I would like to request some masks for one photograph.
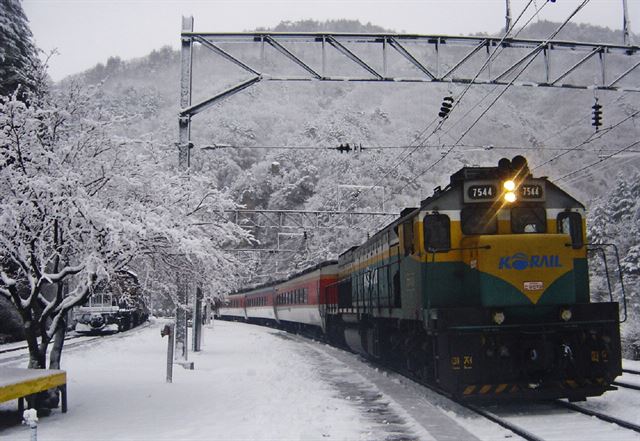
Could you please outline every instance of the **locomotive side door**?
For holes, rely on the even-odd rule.
[[[402,313],[403,318],[413,320],[419,314],[421,301],[420,295],[421,289],[421,263],[419,255],[420,247],[418,241],[419,235],[415,234],[417,216],[413,216],[403,222],[400,226],[400,239],[401,239],[399,272],[400,282],[400,289]]]
[[[397,230],[394,229],[389,232],[389,268],[387,272],[388,284],[387,282],[389,302],[389,308],[401,308],[401,294],[400,271],[400,248],[399,239],[397,234]]]

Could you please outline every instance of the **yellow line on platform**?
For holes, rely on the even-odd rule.
[[[17,383],[1,386],[0,387],[0,402],[9,401],[47,390],[56,387],[61,386],[66,384],[66,371],[57,371],[51,375],[51,373],[35,378],[31,378],[15,382]],[[34,369],[26,369],[23,371],[39,371]],[[2,370],[0,368],[0,375],[2,374]]]

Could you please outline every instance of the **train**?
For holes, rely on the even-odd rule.
[[[369,237],[367,241],[340,254],[337,261],[324,262],[286,279],[227,294],[217,313],[221,318],[314,332],[332,343],[403,372],[452,397],[465,401],[542,400],[565,398],[576,402],[614,389],[612,382],[622,373],[619,304],[612,299],[594,302],[590,293],[585,206],[546,177],[533,177],[525,158],[518,155],[512,159],[502,158],[495,167],[464,167],[452,175],[446,188],[439,187],[417,207],[405,208],[397,219]]]
[[[140,285],[137,276],[132,271],[120,271],[111,281],[101,283],[83,305],[74,309],[73,314],[73,329],[79,334],[107,334],[121,332],[131,329],[147,321],[149,317],[149,310],[141,293]]]

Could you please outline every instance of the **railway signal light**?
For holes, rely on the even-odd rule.
[[[601,125],[602,127],[602,107],[598,102],[597,97],[595,103],[592,107],[593,111],[592,119],[593,121],[592,126],[596,127],[596,132]]]
[[[438,115],[442,118],[446,118],[451,110],[453,106],[454,99],[450,96],[446,96],[443,100],[440,111]]]

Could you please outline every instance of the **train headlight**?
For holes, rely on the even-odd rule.
[[[506,202],[511,203],[515,202],[517,198],[515,192],[510,191],[505,193],[504,198]]]
[[[500,311],[497,311],[492,314],[492,319],[495,324],[500,325],[504,322],[505,318],[505,316],[504,312]]]
[[[572,312],[570,309],[566,308],[561,310],[560,316],[563,321],[569,321],[572,317]]]
[[[516,188],[516,186],[515,182],[511,180],[508,180],[503,183],[503,185],[504,189],[509,192],[513,192]]]

